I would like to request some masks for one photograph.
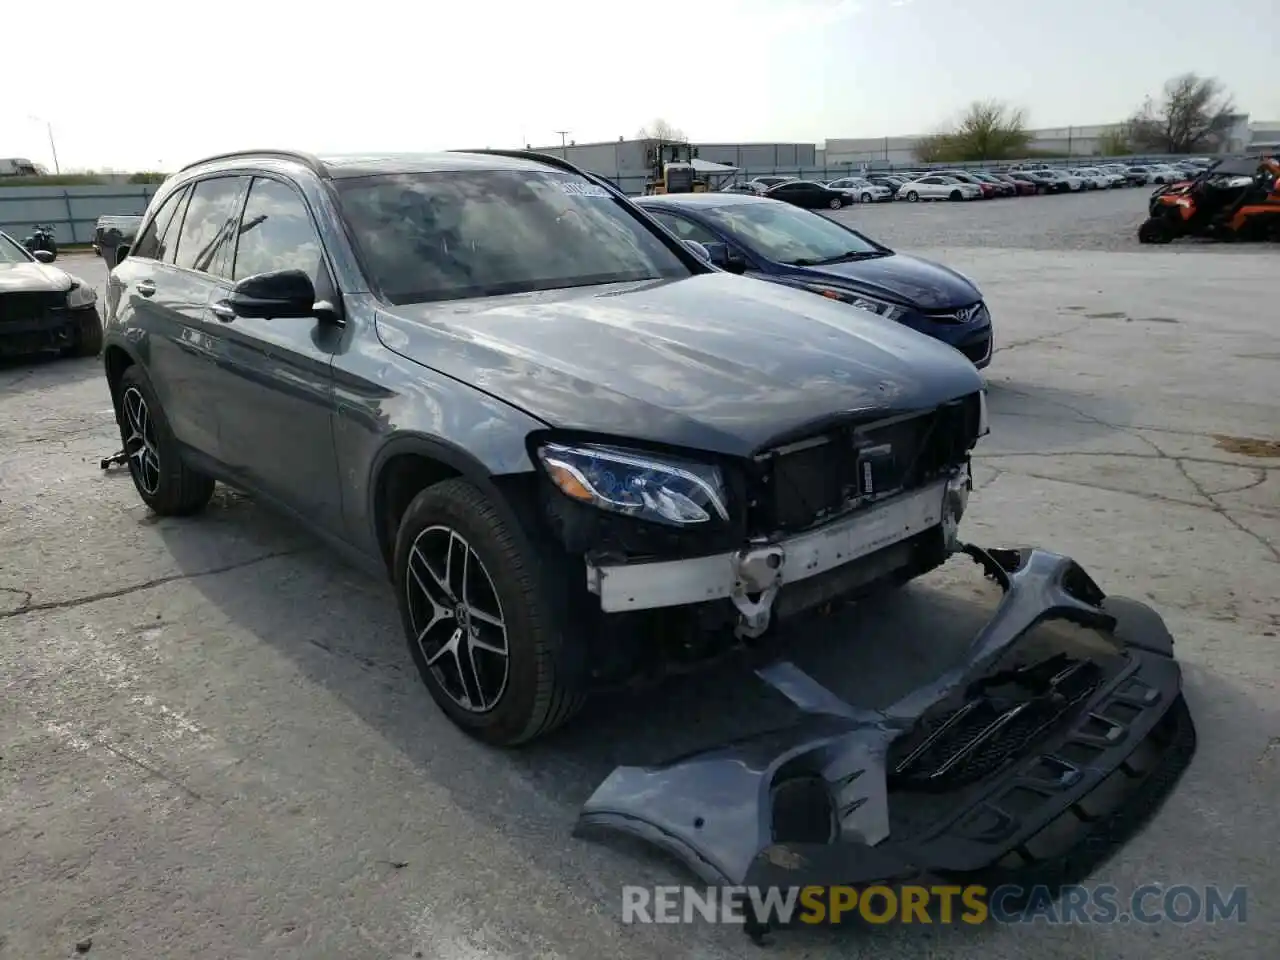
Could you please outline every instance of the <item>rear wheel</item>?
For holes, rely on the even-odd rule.
[[[118,386],[117,419],[130,473],[139,495],[150,508],[161,516],[182,516],[197,512],[207,504],[214,490],[214,480],[191,469],[183,462],[179,446],[149,381],[138,365],[125,369]]]
[[[499,746],[514,746],[550,732],[574,715],[582,704],[582,692],[564,681],[557,671],[557,645],[572,642],[555,628],[557,619],[539,585],[537,558],[527,556],[509,522],[480,489],[462,479],[452,479],[422,490],[407,508],[395,539],[394,574],[400,612],[410,652],[429,693],[452,722],[477,739]]]

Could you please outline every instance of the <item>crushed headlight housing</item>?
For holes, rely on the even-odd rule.
[[[96,292],[92,287],[85,284],[77,278],[73,277],[71,286],[67,293],[67,308],[72,309],[79,309],[90,305],[96,302]]]
[[[890,320],[898,320],[909,311],[907,307],[881,300],[847,290],[819,285],[808,285],[806,288],[827,298],[840,301],[868,311]]]
[[[572,445],[549,443],[538,448],[538,456],[549,477],[561,492],[573,499],[609,511],[645,520],[681,527],[707,523],[713,519],[728,520],[725,486],[721,472],[717,467],[630,450],[592,444]]]

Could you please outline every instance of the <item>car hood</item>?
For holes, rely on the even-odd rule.
[[[379,313],[376,323],[381,342],[394,352],[484,391],[554,426],[743,457],[843,419],[870,419],[929,408],[981,389],[982,378],[962,354],[945,344],[867,312],[790,287],[718,272],[675,281],[657,281],[398,307]]]
[[[17,292],[53,292],[70,290],[72,279],[62,270],[35,262],[14,263],[0,263],[0,293]]]
[[[961,275],[943,265],[907,255],[894,254],[886,257],[808,268],[803,273],[803,279],[830,282],[859,292],[907,304],[921,310],[941,310],[970,305],[981,299],[981,292]]]

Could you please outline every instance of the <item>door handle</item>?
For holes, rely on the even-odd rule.
[[[155,283],[151,280],[147,279],[139,282],[136,287],[138,293],[145,297],[150,297],[154,295],[156,291]]]
[[[225,301],[218,301],[211,305],[211,310],[218,320],[224,323],[232,322],[235,318],[235,313],[231,306]]]

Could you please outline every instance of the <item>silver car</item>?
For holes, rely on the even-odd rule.
[[[893,191],[883,185],[879,185],[861,177],[846,177],[831,181],[827,184],[829,188],[842,191],[853,200],[863,203],[867,203],[888,201],[893,199]]]
[[[963,182],[953,177],[940,174],[932,174],[904,184],[898,194],[910,202],[922,200],[976,200],[982,196],[981,188],[975,184]]]

